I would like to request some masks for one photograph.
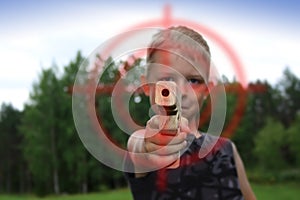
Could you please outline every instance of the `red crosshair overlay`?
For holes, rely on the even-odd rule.
[[[234,93],[238,94],[238,98],[233,117],[225,128],[222,134],[225,137],[231,137],[241,120],[244,113],[246,102],[248,92],[261,92],[265,91],[264,85],[258,85],[252,84],[246,88],[242,87],[247,85],[246,75],[243,69],[241,62],[235,54],[233,50],[227,42],[217,34],[205,26],[181,19],[171,19],[171,5],[166,5],[164,9],[164,14],[162,19],[153,20],[139,24],[130,28],[128,30],[147,27],[160,26],[166,28],[176,24],[185,25],[198,31],[206,35],[211,39],[217,42],[224,52],[225,52],[232,62],[235,71],[237,75],[238,80],[240,80],[241,84],[229,85],[225,85],[225,89],[227,93]],[[134,57],[130,57],[123,65],[120,69],[118,74],[115,77],[115,83],[125,74],[133,67],[134,59],[145,55],[145,51],[139,51],[134,54]],[[109,85],[99,85],[96,89],[96,94],[100,95],[105,94],[111,94],[115,87],[114,83]],[[210,102],[203,112],[201,118],[199,126],[206,123],[210,116]],[[79,88],[69,87],[69,92],[93,92],[87,88]],[[106,49],[110,50],[113,49],[118,43],[120,41],[115,41],[111,46]],[[109,54],[111,51],[103,51]],[[140,90],[136,92],[142,92]]]
[[[253,92],[264,92],[266,88],[262,85],[256,84],[252,84],[245,88],[247,85],[247,79],[241,62],[229,44],[221,37],[216,33],[207,27],[203,25],[182,19],[173,19],[171,15],[171,5],[165,5],[162,19],[150,20],[129,28],[128,30],[151,27],[158,27],[167,28],[176,25],[183,25],[191,28],[207,36],[212,40],[216,42],[223,51],[228,57],[232,63],[235,72],[240,83],[234,84],[229,84],[225,85],[225,91],[228,93],[233,93],[237,94],[237,101],[234,113],[228,124],[223,131],[222,136],[230,138],[240,122],[245,112],[247,98],[247,94]],[[115,83],[117,83],[121,77],[129,71],[133,67],[135,59],[146,55],[146,49],[135,52],[133,57],[129,57],[123,64],[115,78]],[[111,95],[115,88],[115,84],[108,85],[98,85],[96,88],[96,95],[102,95],[106,94]],[[199,126],[203,125],[210,119],[211,103],[209,102],[202,112]],[[166,186],[166,171],[161,170],[157,181],[159,190],[163,190]],[[94,92],[93,88],[89,88],[89,86],[83,88],[74,87],[70,86],[68,91],[71,93]],[[116,47],[120,41],[127,38],[119,38],[110,45],[104,53],[108,55],[100,55],[105,58],[108,57],[112,49]],[[89,112],[94,113],[96,112],[94,99],[93,104],[89,104],[88,107]],[[120,114],[126,122],[127,118],[127,113],[120,107]],[[99,68],[103,67],[101,61],[100,64],[95,63],[95,72]],[[102,122],[99,116],[97,115],[98,122],[104,131],[105,130]],[[195,162],[198,158],[198,153],[195,157]],[[138,88],[137,93],[142,92]],[[123,102],[117,102],[119,106]],[[106,137],[110,137],[108,133]],[[119,92],[124,92],[125,90],[121,91]]]

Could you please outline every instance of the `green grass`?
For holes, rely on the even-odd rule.
[[[103,199],[108,200],[131,200],[132,198],[129,189],[120,189],[120,190],[104,192],[100,193],[95,193],[83,195],[71,195],[51,196],[40,198],[34,196],[16,195],[0,195],[0,200],[99,200]],[[300,194],[300,183],[287,183],[285,184],[252,184],[253,188],[258,200],[299,200]]]
[[[262,199],[263,200],[299,200],[300,198],[300,183],[282,183],[280,184],[252,184],[252,186],[258,200]]]
[[[41,198],[33,196],[25,195],[0,195],[0,200],[103,200],[130,200],[132,199],[130,191],[127,189],[121,189],[114,191],[110,191],[99,193],[82,194],[74,195],[66,195],[56,196],[54,195]]]

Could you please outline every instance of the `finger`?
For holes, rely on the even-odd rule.
[[[147,121],[147,125],[145,125],[149,128],[154,129],[159,129],[160,126],[159,126],[161,122],[160,121],[160,117],[159,115],[155,115],[153,116]]]
[[[177,144],[181,143],[186,140],[187,134],[183,132],[181,132],[174,136],[168,135],[167,135],[159,133],[150,137],[146,139],[146,142],[150,142],[159,145],[164,146],[166,145]]]
[[[186,147],[187,143],[188,142],[184,141],[183,142],[176,144],[163,146],[152,143],[147,143],[145,144],[145,148],[148,153],[160,155],[168,155],[173,154],[177,152],[178,152]]]
[[[148,160],[149,164],[154,166],[157,167],[161,167],[159,168],[165,167],[173,163],[177,160],[178,160],[180,155],[179,153],[174,153],[176,154],[172,154],[170,155],[164,156],[153,154],[149,154],[147,158],[148,158]]]
[[[148,138],[153,136],[159,133],[160,132],[161,134],[166,133],[167,130],[165,130],[163,129],[165,124],[169,117],[170,116],[166,116],[156,115],[152,117],[150,118],[152,119],[148,120],[146,127],[146,132],[145,137]],[[166,135],[173,136],[177,133],[177,129],[176,132],[174,129],[174,134],[170,135],[171,134],[164,134]]]
[[[158,122],[159,120],[157,116],[158,115],[156,115],[152,117],[147,121],[145,134],[144,137],[146,138],[144,139],[152,137],[159,133],[159,127],[158,129],[159,125]]]
[[[186,147],[187,143],[185,140],[184,142],[183,142],[179,144],[165,146],[162,148],[154,152],[157,155],[166,156],[178,153],[183,149]]]

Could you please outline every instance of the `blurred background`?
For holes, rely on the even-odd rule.
[[[168,10],[170,19],[182,19],[207,27],[223,38],[236,53],[242,64],[242,69],[236,69],[222,47],[208,35],[205,36],[211,48],[212,58],[225,86],[227,93],[227,110],[223,136],[231,138],[236,144],[246,167],[249,178],[258,197],[262,199],[295,199],[299,195],[300,177],[300,62],[299,55],[300,41],[299,2],[295,0],[283,1],[239,1],[235,0],[221,1],[131,1],[127,3],[120,1],[98,1],[94,0],[82,1],[14,1],[0,1],[0,132],[0,199],[10,199],[10,194],[27,195],[37,198],[36,196],[62,195],[74,198],[83,193],[90,199],[96,198],[119,199],[131,198],[127,185],[122,173],[104,165],[91,156],[80,140],[74,125],[72,113],[72,87],[80,64],[97,47],[112,37],[133,27],[154,20],[163,20]],[[96,105],[98,116],[114,141],[124,148],[128,137],[115,123],[110,109],[111,91],[99,88],[96,98]],[[143,68],[143,58],[134,58],[131,62],[107,60],[106,69],[98,82],[107,89],[120,79],[120,65],[126,70]],[[130,100],[130,114],[138,124],[143,125],[148,119],[148,100],[137,90]],[[210,108],[209,100],[202,114],[201,129],[205,130],[209,122]],[[246,76],[241,76],[240,70]]]

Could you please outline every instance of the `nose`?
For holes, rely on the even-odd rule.
[[[182,97],[186,96],[188,92],[189,88],[189,83],[188,85],[187,81],[183,80],[181,82],[180,80],[177,84],[177,85]]]

